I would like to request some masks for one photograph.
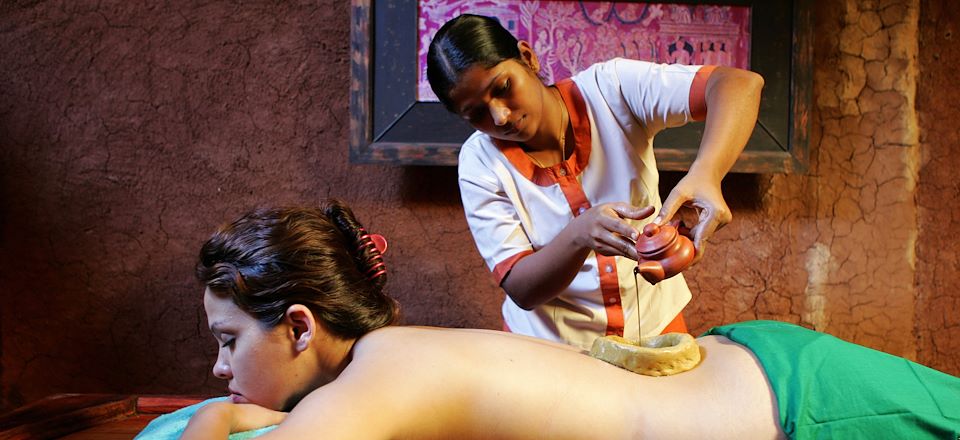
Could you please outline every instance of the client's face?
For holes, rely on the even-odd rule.
[[[290,328],[283,324],[268,328],[238,307],[229,297],[216,295],[207,289],[204,295],[204,304],[210,329],[220,346],[217,361],[213,368],[214,375],[227,381],[231,400],[235,403],[253,403],[275,410],[288,410],[299,396],[303,375],[294,359],[294,353],[287,332]]]

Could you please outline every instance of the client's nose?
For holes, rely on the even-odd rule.
[[[214,376],[220,379],[228,380],[232,378],[232,372],[230,367],[228,363],[218,357],[217,361],[214,365],[212,370]]]

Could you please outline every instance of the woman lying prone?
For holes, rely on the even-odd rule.
[[[205,405],[192,417],[182,438],[226,438],[230,433],[279,424],[262,438],[388,439],[411,438],[585,439],[590,438],[797,438],[853,432],[860,436],[897,434],[901,438],[917,438],[918,430],[929,436],[954,435],[960,428],[960,379],[904,360],[785,323],[755,322],[720,327],[698,340],[704,354],[699,365],[687,372],[667,377],[643,377],[598,360],[573,347],[498,331],[395,326],[397,306],[383,291],[386,278],[381,250],[344,203],[332,201],[319,208],[266,209],[254,211],[219,229],[202,247],[197,273],[205,285],[204,304],[211,331],[221,347],[212,373],[229,383],[230,400]]]

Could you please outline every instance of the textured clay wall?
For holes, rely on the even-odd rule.
[[[191,272],[199,246],[217,225],[258,204],[310,204],[333,196],[348,200],[367,227],[390,238],[390,291],[402,302],[408,323],[479,327],[499,326],[499,296],[466,231],[453,169],[352,165],[348,163],[349,3],[341,0],[309,2],[170,2],[147,8],[130,1],[0,3],[0,307],[2,407],[14,406],[55,392],[215,393],[225,386],[209,375],[216,348],[208,332],[200,301],[202,292]]]
[[[960,90],[956,86],[956,64],[960,59],[960,37],[957,33],[960,16],[956,3],[945,0],[923,0],[921,4],[920,22],[919,57],[921,72],[918,79],[917,106],[921,131],[922,166],[919,173],[917,199],[919,229],[917,252],[917,286],[918,294],[916,328],[918,356],[924,363],[960,376],[960,317],[960,240],[960,180],[957,175],[960,165],[960,155],[957,150],[960,140],[960,125],[956,121],[960,116]]]
[[[207,330],[192,269],[197,248],[216,225],[258,204],[305,204],[335,196],[349,201],[370,229],[389,237],[390,291],[402,302],[406,323],[498,328],[501,297],[474,248],[461,213],[454,169],[357,165],[348,164],[349,8],[346,1],[325,0],[306,5],[218,2],[144,7],[113,0],[97,2],[0,2],[0,380],[0,410],[58,392],[156,393],[217,393],[224,386],[209,375],[216,348]],[[947,45],[951,37],[941,15],[921,18],[919,1],[819,0],[816,4],[814,103],[810,172],[806,175],[734,175],[724,184],[735,222],[717,234],[707,259],[688,273],[695,298],[686,315],[697,332],[711,325],[759,317],[797,322],[960,375],[956,346],[960,332],[952,316],[958,308],[956,247],[944,242],[940,231],[957,231],[957,189],[948,153],[957,140],[956,124],[934,125],[956,114],[956,103],[941,93],[957,50],[922,51],[918,68],[917,21],[938,29],[920,28],[921,44]]]
[[[689,311],[690,322],[698,331],[716,323],[756,318],[770,318],[800,323],[877,349],[904,356],[957,376],[960,372],[960,329],[956,316],[960,308],[959,247],[951,239],[960,233],[957,179],[952,175],[960,161],[956,156],[958,102],[953,70],[957,60],[957,45],[951,41],[958,14],[943,1],[851,0],[820,0],[815,2],[814,91],[810,170],[806,175],[783,175],[727,178],[725,193],[734,208],[734,222],[715,236],[708,260],[690,271],[688,278],[697,293]]]
[[[914,197],[919,153],[914,105],[918,4],[908,1],[822,1],[815,2],[814,81],[810,167],[807,175],[775,175],[758,177],[761,197],[755,208],[734,211],[734,222],[716,235],[708,260],[689,275],[697,295],[690,314],[698,330],[715,323],[760,317],[792,321],[898,355],[916,358],[914,256],[917,228]],[[738,198],[737,193],[727,192],[729,198]]]

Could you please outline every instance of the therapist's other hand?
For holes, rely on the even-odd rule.
[[[732,214],[723,197],[719,181],[694,174],[688,174],[677,183],[664,202],[660,212],[654,222],[662,225],[672,220],[679,210],[683,208],[688,208],[693,210],[697,220],[695,225],[691,225],[691,237],[696,250],[696,254],[692,264],[699,262],[705,254],[707,240],[711,238],[717,230],[729,223],[732,219]]]
[[[575,244],[585,248],[589,248],[602,255],[609,256],[622,256],[637,260],[635,243],[640,232],[630,224],[627,220],[638,220],[651,216],[655,210],[652,206],[639,207],[624,203],[609,203],[592,207],[581,214],[571,222],[571,226],[575,228]]]

